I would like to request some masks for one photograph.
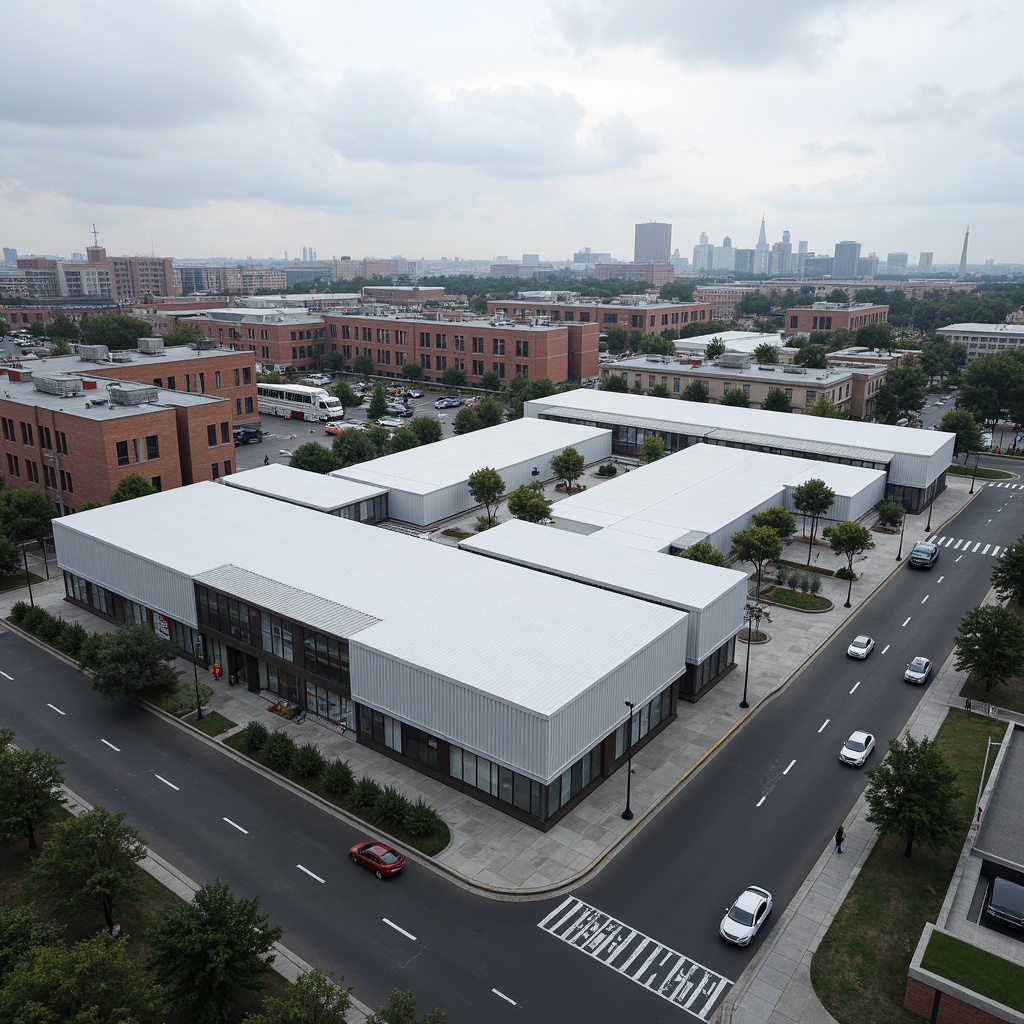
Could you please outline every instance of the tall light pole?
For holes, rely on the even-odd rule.
[[[34,600],[31,582],[31,577],[27,562],[27,558],[24,541],[22,541],[21,546],[23,561],[30,600],[30,605],[34,608]]]
[[[975,458],[974,470],[971,487],[969,492],[972,496],[975,489],[975,485],[977,477],[978,466],[981,452],[980,450],[973,453]]]
[[[767,617],[770,622],[770,614],[765,606],[756,603],[746,605],[744,619],[748,625],[747,650],[746,654],[743,696],[739,706],[745,709],[749,708],[747,696],[749,673],[750,650],[753,631],[758,631],[762,617]]]
[[[198,680],[197,661],[201,654],[202,650],[202,637],[191,630],[192,643],[194,655],[193,666],[194,670],[195,690],[197,705],[197,721],[202,720],[203,716]]]
[[[904,537],[906,516],[906,510],[904,509],[901,521],[900,539],[898,553],[895,560],[898,562],[902,560],[902,546]]]
[[[632,769],[631,765],[632,749],[632,724],[635,706],[634,702],[626,700],[625,703],[629,710],[629,716],[627,722],[627,746],[628,750],[627,767],[627,796],[625,809],[622,813],[621,817],[625,820],[630,821],[634,816],[630,806],[631,790],[631,781]]]

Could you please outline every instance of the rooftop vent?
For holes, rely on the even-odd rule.
[[[727,351],[721,354],[718,358],[718,364],[720,367],[733,369],[750,369],[750,363],[749,356],[744,353]]]
[[[43,393],[65,397],[76,395],[82,393],[84,389],[84,381],[76,375],[66,374],[44,374],[34,376],[33,383],[35,390]]]
[[[109,349],[107,345],[98,344],[96,345],[79,345],[79,356],[82,361],[100,362],[105,361],[109,358]]]
[[[786,366],[782,369],[784,373],[797,374],[806,374],[807,372],[806,368],[802,367],[794,366]]]
[[[107,386],[107,390],[111,406],[134,406],[149,403],[156,403],[158,395],[158,390],[155,386],[126,382],[118,382]]]
[[[138,350],[141,354],[156,355],[160,355],[164,354],[164,340],[160,337],[138,338]]]

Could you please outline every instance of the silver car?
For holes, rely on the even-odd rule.
[[[839,755],[840,762],[857,766],[863,766],[875,746],[875,740],[872,734],[861,731],[855,731],[844,744]]]
[[[728,909],[720,925],[720,934],[723,939],[740,946],[747,946],[754,938],[761,925],[770,913],[773,905],[771,893],[760,887],[751,885],[745,890]]]
[[[929,659],[920,656],[914,658],[912,662],[908,665],[904,675],[904,680],[915,684],[922,685],[927,682],[932,670],[932,664]]]
[[[867,658],[874,648],[875,642],[872,638],[865,635],[857,635],[848,647],[848,656],[862,660]]]

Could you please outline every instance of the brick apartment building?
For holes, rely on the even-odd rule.
[[[593,275],[594,279],[599,280],[619,279],[623,280],[644,282],[654,287],[659,287],[675,280],[675,268],[672,262],[658,263],[646,262],[648,263],[599,263],[594,266]]]
[[[828,331],[840,328],[855,330],[861,327],[878,323],[887,323],[889,310],[888,305],[875,305],[868,303],[842,303],[817,302],[809,307],[793,307],[786,311],[784,335],[809,334],[813,331]]]
[[[630,331],[638,330],[645,334],[658,333],[669,328],[682,326],[711,319],[711,305],[707,302],[682,303],[662,302],[620,302],[604,303],[593,300],[567,301],[556,298],[546,299],[543,293],[527,294],[515,300],[489,300],[487,306],[489,315],[511,319],[518,322],[537,318],[546,319],[554,323],[595,323],[602,330],[612,327],[620,327]]]
[[[198,353],[188,349],[167,349],[163,354],[115,353],[116,361],[84,361],[76,355],[35,361],[31,370],[11,368],[0,371],[0,465],[9,487],[39,487],[64,515],[79,509],[87,502],[105,504],[118,483],[130,473],[138,473],[160,490],[228,475],[234,471],[233,425],[237,419],[253,419],[257,415],[254,363],[251,352]]]

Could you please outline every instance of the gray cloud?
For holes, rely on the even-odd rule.
[[[858,157],[875,155],[878,147],[870,144],[852,141],[841,141],[826,145],[816,142],[805,143],[802,148],[805,155],[810,159],[822,159],[832,156],[851,156]]]

